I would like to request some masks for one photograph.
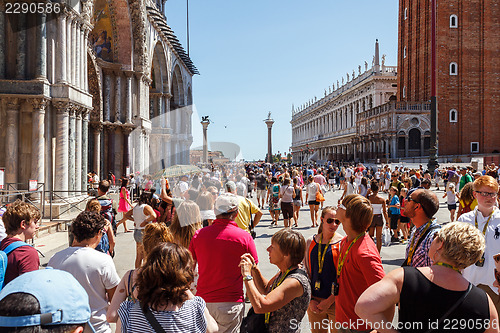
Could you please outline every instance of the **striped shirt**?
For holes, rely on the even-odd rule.
[[[200,297],[195,296],[194,298],[184,302],[178,311],[151,311],[166,333],[183,332],[187,333],[206,332],[207,324],[204,315],[204,311],[206,307],[205,301]],[[156,333],[144,315],[140,306],[139,302],[124,301],[120,306],[118,313],[122,326],[122,333],[147,332]]]

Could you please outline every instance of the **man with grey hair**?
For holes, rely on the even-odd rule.
[[[224,193],[217,198],[214,208],[216,218],[211,225],[196,231],[191,241],[189,249],[194,259],[198,264],[199,277],[197,287],[197,296],[203,297],[210,313],[217,322],[220,332],[239,332],[244,312],[243,280],[239,266],[241,256],[246,253],[250,253],[257,260],[257,253],[255,245],[250,234],[239,228],[235,221],[238,214],[239,199],[236,195],[229,193]]]

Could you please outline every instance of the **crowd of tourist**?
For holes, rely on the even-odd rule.
[[[243,168],[235,166],[218,167],[199,175],[182,175],[172,187],[167,179],[136,175],[120,178],[119,202],[115,204],[109,195],[110,187],[117,182],[112,174],[109,180],[99,180],[94,188],[96,198],[88,201],[86,210],[76,217],[70,227],[70,246],[51,257],[47,269],[40,270],[38,252],[27,244],[39,228],[40,212],[32,205],[17,200],[2,211],[1,220],[6,229],[0,247],[6,261],[0,264],[0,326],[3,332],[32,332],[34,326],[44,332],[79,332],[91,328],[99,333],[111,332],[110,323],[116,323],[116,332],[300,332],[306,312],[311,332],[426,332],[432,329],[438,331],[498,332],[500,273],[500,224],[498,167],[490,165],[481,173],[470,167],[439,169],[432,174],[422,168],[339,166],[247,164]],[[118,225],[123,225],[123,232],[132,232],[136,247],[135,267],[120,278],[113,262]],[[261,271],[254,238],[265,208],[271,216],[270,230],[276,229],[267,248],[269,261],[279,269],[275,275],[266,277]],[[380,255],[384,241],[406,244],[403,267],[385,274]],[[309,206],[311,228],[318,228],[316,234],[306,240],[298,228],[301,206]],[[435,216],[440,206],[436,189],[443,185],[450,221],[438,221]],[[324,204],[327,191],[342,191],[336,206]],[[252,306],[245,316],[245,298]],[[399,313],[399,320],[393,323],[395,310]],[[116,219],[116,206],[123,217]],[[337,230],[342,227],[344,237]]]

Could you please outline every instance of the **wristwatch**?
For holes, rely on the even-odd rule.
[[[243,277],[243,281],[248,281],[253,280],[253,277],[251,275],[247,275]]]

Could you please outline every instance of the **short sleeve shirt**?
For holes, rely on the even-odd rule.
[[[249,253],[258,263],[258,257],[254,241],[249,233],[239,228],[235,221],[231,221],[222,219],[216,219],[211,226],[206,227],[196,231],[190,243],[189,249],[194,259],[198,264],[199,279],[197,286],[197,296],[202,297],[207,303],[222,302],[244,302],[243,287],[243,281],[239,265],[242,254]]]
[[[31,271],[35,271],[39,269],[40,262],[39,258],[38,253],[34,247],[30,246],[23,246],[18,248],[11,252],[8,256],[7,267],[4,280],[5,285],[20,275]],[[0,249],[3,250],[12,243],[18,241],[22,240],[14,237],[8,237],[4,238],[0,244]]]

